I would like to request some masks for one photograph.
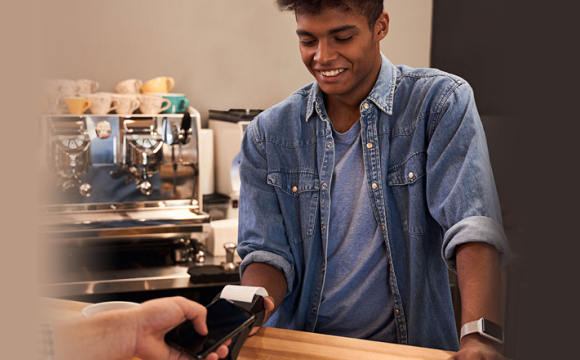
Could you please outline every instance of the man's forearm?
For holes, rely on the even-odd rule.
[[[499,324],[500,322],[500,297],[500,254],[493,246],[483,243],[468,243],[458,247],[456,254],[457,273],[462,305],[461,324],[477,320],[482,317]],[[487,340],[480,336],[476,335],[467,335],[462,342],[470,340],[467,338],[482,340]]]
[[[265,263],[259,263],[257,262],[249,264],[245,269],[241,281],[241,285],[250,286],[257,286],[264,287],[270,296],[274,299],[276,310],[285,298],[287,291],[287,283],[283,272],[275,267]]]

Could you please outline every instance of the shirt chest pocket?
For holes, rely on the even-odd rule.
[[[403,228],[412,235],[424,235],[428,227],[429,213],[426,197],[426,184],[425,180],[426,170],[426,158],[427,156],[425,152],[419,152],[410,157],[404,162],[396,165],[388,169],[387,174],[387,182],[392,192]]]
[[[267,183],[275,187],[278,197],[283,218],[285,223],[287,236],[293,242],[303,241],[312,236],[315,224],[318,207],[319,191],[319,182],[318,175],[310,172],[284,172],[278,171],[269,173],[267,179]]]

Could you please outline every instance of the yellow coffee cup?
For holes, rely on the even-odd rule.
[[[141,93],[169,93],[174,87],[175,83],[173,77],[158,77],[145,82],[141,87]]]
[[[88,98],[84,97],[67,97],[66,99],[66,103],[70,114],[78,114],[78,115],[82,114],[92,106],[92,103]]]

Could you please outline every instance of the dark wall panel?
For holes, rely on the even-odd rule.
[[[479,111],[483,115],[496,115],[503,112],[505,98],[503,82],[505,78],[504,51],[504,24],[501,0],[474,1],[458,0],[434,0],[432,41],[431,66],[460,76],[467,80],[473,87]]]

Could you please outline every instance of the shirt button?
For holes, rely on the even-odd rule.
[[[385,230],[385,226],[383,224],[382,228],[383,232]]]
[[[411,179],[414,177],[414,173],[413,172],[409,172],[408,176],[410,180]]]
[[[369,150],[370,149],[374,146],[373,145],[370,141],[369,144],[368,142],[366,146]]]
[[[323,273],[325,271],[325,267],[324,266],[321,270]]]
[[[327,184],[325,183],[323,183],[322,186],[323,189],[326,189],[327,188]]]
[[[292,189],[293,192],[297,192],[298,190],[297,186],[294,186]]]
[[[323,225],[322,227],[321,227],[322,232],[323,231],[327,228]]]
[[[395,309],[395,315],[399,316],[400,312],[398,309]]]
[[[313,308],[312,306],[312,311],[316,311],[317,309],[317,308],[315,305]]]
[[[375,190],[378,188],[378,185],[375,183],[372,184],[372,189]]]
[[[327,147],[331,147],[332,146],[332,142],[328,142],[327,145]]]
[[[365,109],[369,109],[370,106],[366,101],[363,105],[363,106]]]

